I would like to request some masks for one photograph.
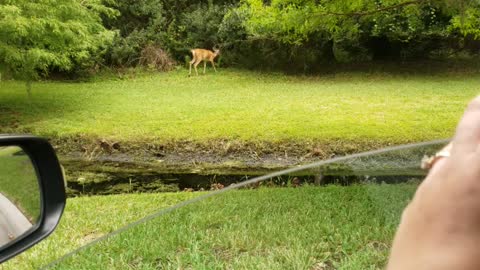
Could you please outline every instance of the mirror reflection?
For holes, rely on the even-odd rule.
[[[24,152],[22,148],[17,146],[0,146],[0,248],[23,235],[39,221],[41,213],[41,194],[36,172],[34,167],[28,155]]]

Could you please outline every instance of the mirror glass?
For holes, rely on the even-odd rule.
[[[15,146],[0,146],[0,248],[18,239],[32,228],[40,220],[41,212],[41,193],[35,168],[31,161],[30,157],[25,153],[21,147]]]

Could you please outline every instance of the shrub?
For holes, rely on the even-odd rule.
[[[169,71],[173,69],[175,65],[175,62],[166,51],[161,48],[157,46],[152,45],[148,45],[140,52],[140,57],[139,64],[152,69],[156,69],[160,71]]]

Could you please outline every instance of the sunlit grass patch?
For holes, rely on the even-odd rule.
[[[468,101],[478,93],[476,86],[480,83],[480,75],[398,75],[359,73],[348,73],[324,76],[287,76],[279,74],[258,74],[254,72],[227,70],[196,77],[187,77],[185,70],[166,73],[138,75],[125,80],[105,79],[83,83],[43,82],[35,83],[31,103],[27,100],[23,82],[0,81],[0,109],[8,113],[0,114],[0,122],[8,123],[0,127],[2,132],[27,131],[37,134],[60,137],[70,135],[81,135],[115,139],[124,141],[173,140],[185,140],[204,141],[221,138],[245,141],[324,140],[370,140],[398,143],[450,137]]]

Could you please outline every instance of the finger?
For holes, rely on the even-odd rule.
[[[442,177],[437,177],[440,175],[445,172],[445,168],[448,164],[448,159],[446,158],[441,158],[436,162],[435,162],[434,166],[429,170],[428,175],[422,183],[422,186],[430,186],[435,179],[442,179]],[[425,188],[426,187],[422,188],[425,189]]]
[[[480,142],[480,95],[474,99],[474,100],[470,102],[460,122],[457,127],[456,133],[453,142],[454,146],[452,150],[452,154],[455,155],[458,153],[464,154],[469,153],[476,151],[477,147]]]

